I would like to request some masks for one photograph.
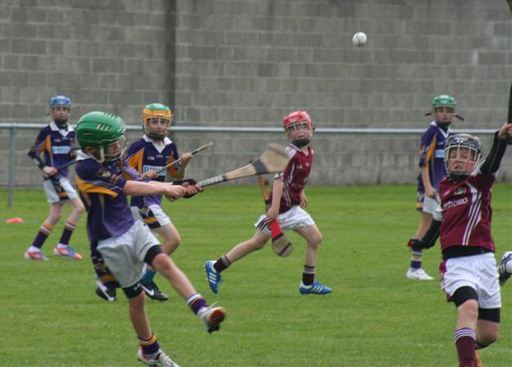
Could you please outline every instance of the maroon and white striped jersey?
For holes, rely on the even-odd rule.
[[[478,169],[466,179],[460,182],[453,182],[447,175],[441,182],[439,192],[441,203],[439,210],[433,217],[437,220],[442,220],[440,231],[440,240],[442,251],[454,246],[464,246],[479,247],[494,252],[495,248],[491,234],[491,219],[492,215],[491,202],[491,189],[495,179],[494,175],[484,175]]]
[[[282,178],[283,182],[283,190],[281,198],[279,213],[283,213],[295,206],[300,205],[300,195],[308,181],[309,175],[311,171],[314,151],[309,145],[306,152],[304,152],[291,143],[286,148],[286,150],[290,159],[286,168],[285,171],[277,176]]]

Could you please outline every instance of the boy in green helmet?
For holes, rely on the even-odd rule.
[[[432,114],[434,118],[430,125],[421,138],[419,157],[420,176],[418,176],[417,199],[417,209],[420,213],[420,220],[417,231],[414,238],[422,238],[432,222],[433,215],[438,205],[438,191],[441,180],[446,174],[444,159],[445,142],[452,133],[450,129],[450,125],[455,115],[456,99],[449,95],[443,94],[434,97],[432,101]],[[415,280],[432,280],[433,278],[424,271],[422,267],[422,251],[411,249],[411,255],[410,266],[406,274],[407,278]]]
[[[144,294],[140,282],[145,263],[161,273],[187,302],[193,311],[206,325],[209,332],[217,331],[225,317],[225,310],[221,307],[210,307],[202,296],[198,294],[186,276],[168,256],[161,251],[158,241],[146,225],[134,219],[126,198],[127,195],[151,195],[162,194],[171,199],[176,199],[193,195],[200,191],[200,187],[193,185],[176,185],[160,182],[146,182],[130,179],[130,168],[121,160],[125,128],[124,121],[118,116],[108,113],[95,111],[85,114],[80,119],[76,127],[77,139],[82,150],[78,153],[76,170],[78,187],[87,210],[87,229],[90,242],[96,242],[106,265],[118,281],[129,301],[129,315],[139,341],[138,359],[145,365],[179,367],[161,349],[155,335],[150,328],[145,308]]]

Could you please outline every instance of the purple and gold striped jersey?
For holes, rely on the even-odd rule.
[[[452,133],[449,127],[445,129],[441,127],[434,121],[432,121],[429,127],[422,136],[421,140],[419,158],[419,167],[428,167],[429,176],[431,184],[434,189],[439,190],[439,186],[441,181],[446,174],[444,159],[444,152],[446,140]],[[418,178],[418,191],[424,192],[423,182],[420,175]]]
[[[161,170],[166,166],[179,159],[179,156],[176,144],[166,137],[161,144],[156,143],[151,139],[145,135],[143,137],[129,146],[127,153],[128,157],[127,161],[129,166],[133,168],[142,174],[150,170],[157,171]],[[141,208],[153,204],[161,205],[162,195],[150,195],[148,196],[133,196],[131,199],[131,205]],[[155,180],[164,182],[167,172],[171,177],[176,177],[179,167],[171,166],[159,173]]]
[[[68,125],[65,129],[60,129],[55,122],[52,122],[39,132],[34,144],[29,150],[28,154],[34,161],[43,153],[43,163],[48,166],[59,168],[71,160],[69,154],[75,143],[75,133],[72,127]],[[58,171],[57,175],[64,177],[68,177],[68,168],[66,167]]]
[[[87,210],[87,229],[90,241],[96,241],[119,236],[126,232],[134,223],[134,219],[123,190],[127,180],[132,177],[126,177],[126,172],[115,166],[106,166],[89,157],[82,152],[78,152],[76,169],[77,177],[77,185],[82,199]]]

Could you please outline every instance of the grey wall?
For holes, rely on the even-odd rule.
[[[311,113],[317,127],[426,127],[429,121],[422,115],[429,109],[432,96],[441,93],[454,94],[459,102],[458,110],[467,120],[455,123],[457,128],[493,128],[505,119],[508,94],[512,77],[512,26],[510,12],[506,0],[442,0],[420,1],[386,0],[178,0],[99,0],[87,1],[65,0],[0,0],[0,122],[47,122],[47,99],[56,92],[68,95],[74,100],[74,118],[96,108],[118,113],[129,123],[139,123],[141,106],[157,100],[175,107],[177,125],[230,126],[280,126],[281,117],[294,109],[306,109]],[[316,135],[315,147],[318,154],[312,182],[338,184],[414,182],[418,137]],[[181,150],[187,150],[210,140],[217,142],[209,155],[197,156],[190,168],[191,175],[203,177],[235,167],[253,157],[271,140],[284,142],[283,136],[268,134],[212,134],[182,133],[175,136]],[[24,154],[35,135],[35,131],[18,132],[16,161],[18,185],[38,184],[39,176]],[[0,131],[0,185],[7,182],[7,131]],[[370,40],[365,47],[356,50],[351,43],[351,35],[358,30],[366,32]],[[501,179],[512,181],[512,162],[509,154],[504,163]]]

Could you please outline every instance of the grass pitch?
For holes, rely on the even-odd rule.
[[[218,295],[211,294],[202,267],[205,260],[216,259],[237,243],[253,234],[253,223],[263,209],[257,186],[226,185],[209,189],[192,199],[165,204],[165,209],[180,231],[184,242],[173,257],[203,295],[211,302],[217,301],[228,310],[228,316],[220,332],[208,335],[186,305],[159,275],[155,280],[172,298],[166,303],[147,302],[151,323],[165,351],[182,366],[258,367],[319,366],[340,367],[401,366],[428,367],[453,366],[457,364],[453,340],[455,306],[446,303],[437,281],[416,282],[404,278],[410,256],[405,243],[416,231],[418,216],[414,210],[415,190],[413,186],[308,187],[309,210],[324,235],[317,268],[317,279],[335,289],[331,296],[299,296],[298,287],[302,271],[304,243],[297,235],[290,234],[296,250],[289,258],[277,258],[268,247],[241,260],[224,273],[224,282]],[[0,322],[3,338],[0,348],[0,366],[137,366],[136,355],[137,343],[127,315],[127,301],[121,293],[118,302],[108,303],[96,297],[83,217],[71,242],[85,257],[81,262],[57,258],[50,254],[62,231],[63,219],[43,248],[51,261],[35,262],[23,260],[23,254],[49,210],[41,190],[20,190],[16,193],[14,209],[6,210],[6,191],[0,191],[0,274],[3,284],[0,290]],[[499,255],[506,250],[512,250],[512,185],[499,184],[495,186],[493,202],[493,232]],[[481,353],[484,363],[492,367],[509,366],[512,359],[512,283],[503,288],[502,330],[499,341]],[[424,254],[424,268],[432,275],[436,275],[441,252],[437,246]],[[5,218],[23,216],[24,224],[5,224]]]

